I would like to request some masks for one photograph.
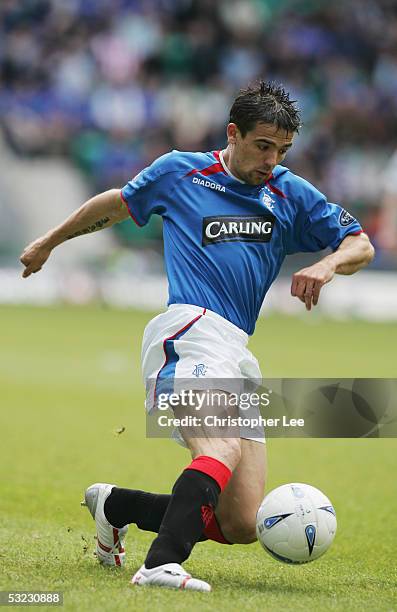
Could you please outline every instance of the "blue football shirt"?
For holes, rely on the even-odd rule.
[[[264,297],[278,273],[286,255],[298,252],[315,252],[330,246],[334,251],[348,234],[356,234],[362,231],[360,224],[343,207],[328,202],[323,194],[308,182],[282,166],[276,166],[269,181],[259,187],[246,184],[232,175],[223,161],[222,152],[196,153],[173,151],[156,160],[122,188],[121,195],[134,221],[140,226],[146,225],[152,214],[162,215],[163,223],[164,253],[169,287],[169,304],[184,303],[205,307],[219,314],[249,334],[253,333]]]

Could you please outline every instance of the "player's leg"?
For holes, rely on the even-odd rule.
[[[134,584],[160,584],[166,586],[170,580],[168,573],[174,571],[176,583],[168,586],[177,586],[183,583],[184,575],[181,565],[189,556],[193,547],[200,539],[206,525],[212,518],[220,496],[241,458],[241,438],[232,437],[232,432],[228,427],[224,427],[224,437],[213,438],[202,418],[201,425],[195,426],[194,437],[190,428],[181,428],[182,435],[191,452],[193,460],[182,473],[174,485],[171,497],[157,536],[150,547],[144,564],[132,579]],[[227,404],[228,395],[223,392],[226,402],[220,411],[235,416],[236,408]],[[195,406],[184,407],[174,409],[176,417],[179,413],[195,415]],[[156,582],[152,578],[152,576],[161,580]]]
[[[241,458],[230,479],[228,484],[220,496],[219,502],[215,513],[217,522],[224,537],[228,542],[246,544],[256,541],[256,513],[263,499],[267,469],[266,450],[266,445],[258,441],[241,439]]]
[[[85,502],[97,524],[97,553],[99,561],[108,565],[123,565],[125,556],[123,540],[129,524],[134,523],[141,529],[158,533],[172,495],[151,493],[138,490],[121,488],[111,485],[98,483],[87,489]],[[221,494],[215,514],[206,513],[203,536],[199,540],[212,539],[221,543],[250,543],[256,540],[255,523],[256,512],[262,500],[266,473],[266,447],[259,442],[242,439],[241,444],[241,458],[227,485]],[[209,456],[223,457],[224,461],[229,461],[223,454],[222,446],[231,448],[229,440],[219,440],[214,444],[210,438],[204,446],[192,438],[192,459],[204,453]]]
[[[148,554],[145,565],[150,567],[171,561],[181,563],[187,559],[195,543],[199,541],[206,525],[211,519],[219,501],[219,497],[231,476],[232,470],[240,455],[240,439],[226,440],[218,439],[219,445],[207,445],[202,440],[200,444],[195,439],[193,459],[180,476],[173,487],[172,494],[161,524],[158,536],[154,542]]]
[[[100,512],[101,526],[106,523],[107,532],[110,538],[115,523],[121,526],[122,522],[136,522],[142,528],[148,527],[155,529],[163,513],[163,520],[159,530],[159,534],[149,552],[147,566],[159,563],[160,558],[169,556],[169,550],[173,545],[173,539],[177,550],[177,556],[182,559],[186,558],[202,534],[205,526],[210,524],[219,496],[231,474],[230,467],[235,467],[240,460],[241,452],[241,440],[228,433],[224,438],[219,434],[217,442],[204,433],[200,440],[194,441],[189,445],[194,459],[177,481],[171,497],[114,489],[108,501],[119,498],[119,502],[128,495],[130,507],[134,506],[131,516],[118,517]],[[177,342],[178,368],[175,377],[187,378],[191,371],[192,349],[196,344],[200,359],[203,357],[203,336],[206,340],[205,345],[207,350],[206,363],[211,364],[213,372],[217,372],[218,362],[214,355],[222,354],[222,373],[217,378],[224,376],[224,364],[239,360],[241,344],[245,339],[240,331],[233,335],[228,323],[228,333],[220,334],[220,317],[205,319],[205,311],[196,312],[196,307],[192,307],[195,312],[189,313],[190,322],[186,325],[185,321],[188,308],[180,306],[179,308],[161,315],[151,322],[145,332],[143,351],[143,368],[145,379],[159,381],[159,375],[174,353],[167,354],[168,346],[163,339],[172,344],[170,351]],[[191,516],[183,505],[187,503],[192,503]],[[157,572],[151,583],[159,583],[161,576]],[[150,507],[151,520],[148,525],[146,507]],[[185,577],[179,573],[175,580],[178,584],[182,576],[184,585]],[[230,371],[238,378],[238,369],[231,367]],[[181,511],[175,512],[175,505],[182,507]],[[98,532],[98,519],[90,507],[91,512],[96,519]],[[159,566],[154,565],[148,572],[154,571]],[[167,537],[173,530],[175,537]],[[140,584],[147,582],[144,575]],[[181,417],[187,414],[183,407]],[[180,529],[181,521],[185,526],[184,530]],[[184,355],[185,349],[188,357],[185,362]],[[105,509],[105,503],[101,503],[101,510]],[[183,519],[172,521],[180,515]],[[175,529],[168,525],[173,522]],[[164,363],[164,350],[167,357]],[[202,504],[197,502],[203,497]]]
[[[228,464],[231,469],[232,473],[228,483],[219,496],[216,508],[216,520],[213,511],[215,504],[211,504],[211,509],[203,518],[204,533],[210,538],[217,526],[227,542],[248,544],[256,541],[256,532],[255,527],[257,510],[263,498],[266,474],[266,448],[264,444],[255,440],[228,438],[185,438],[192,453],[193,462],[188,468],[195,469],[195,458],[199,461],[201,457],[212,458],[221,463]],[[169,535],[172,531],[172,522],[176,531],[181,525],[176,513],[174,504],[169,504],[163,525],[168,523]],[[164,542],[159,536],[152,545],[152,551],[160,551],[160,558],[164,553],[167,546],[163,548]],[[167,514],[172,520],[168,522]],[[197,525],[201,525],[201,521],[197,521]]]
[[[213,410],[213,406],[201,408],[201,422],[191,427],[181,427],[180,431],[191,453],[193,460],[182,473],[174,485],[171,497],[157,537],[151,546],[145,563],[146,567],[152,567],[171,560],[180,563],[188,557],[194,544],[200,539],[205,525],[212,516],[222,492],[241,458],[241,441],[239,437],[232,437],[236,429],[226,426],[222,428],[223,437],[213,438],[211,429],[205,422],[203,415]],[[228,394],[220,391],[221,397],[215,400],[219,404],[217,411],[220,418],[228,415],[236,417],[237,407],[228,405]],[[190,406],[181,406],[174,409],[175,417],[196,416],[194,403]],[[212,391],[210,396],[215,398],[218,392]]]
[[[216,513],[217,521],[226,540],[232,543],[242,543],[254,541],[254,521],[257,508],[262,500],[266,474],[266,446],[259,442],[243,439],[241,443],[241,458],[227,486],[220,496]],[[114,486],[104,502],[104,513],[107,520],[112,526],[120,529],[130,524],[136,524],[139,529],[158,533],[163,518],[171,498],[171,494],[159,494]],[[211,528],[206,529],[204,539],[211,538]],[[217,452],[217,448],[210,447],[206,452],[210,454]],[[195,448],[193,458],[200,451]]]

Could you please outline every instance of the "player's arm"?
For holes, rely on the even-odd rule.
[[[375,251],[368,237],[364,232],[358,235],[348,235],[341,243],[334,253],[328,255],[314,265],[300,270],[293,275],[291,289],[291,295],[298,297],[301,301],[305,303],[307,310],[311,310],[311,306],[318,303],[320,292],[323,285],[331,281],[335,274],[350,275],[369,264],[374,258]]]
[[[60,225],[50,230],[43,236],[30,243],[23,251],[20,260],[25,267],[22,275],[25,279],[31,274],[39,271],[42,267],[55,247],[66,241],[79,236],[95,232],[113,225],[129,217],[128,209],[121,198],[119,189],[113,189],[97,195],[90,199],[74,212]]]

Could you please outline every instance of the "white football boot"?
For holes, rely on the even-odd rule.
[[[85,500],[80,504],[87,507],[96,523],[97,536],[96,553],[98,561],[103,565],[120,567],[124,565],[125,557],[124,539],[128,529],[128,524],[122,528],[113,527],[106,518],[104,512],[104,505],[114,486],[116,485],[104,483],[95,483],[86,489],[85,494]]]
[[[211,591],[211,586],[207,583],[201,580],[193,578],[186,572],[182,566],[176,563],[169,563],[150,569],[146,569],[144,564],[131,579],[131,584],[142,586],[160,586],[169,588],[201,591],[206,592]]]

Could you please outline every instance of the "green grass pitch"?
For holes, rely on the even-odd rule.
[[[150,313],[67,307],[54,308],[0,307],[1,460],[0,585],[1,590],[63,590],[65,610],[161,610],[344,610],[397,610],[396,569],[397,440],[270,440],[268,444],[270,468],[268,490],[285,482],[304,481],[320,488],[330,497],[336,508],[339,528],[332,548],[322,559],[306,566],[286,566],[271,559],[258,545],[225,547],[211,542],[198,544],[186,565],[189,571],[213,585],[212,594],[193,593],[131,587],[128,580],[141,563],[153,535],[131,527],[127,539],[128,562],[122,571],[99,567],[94,557],[94,524],[86,509],[79,506],[85,487],[95,481],[114,482],[123,486],[168,493],[178,473],[189,461],[186,451],[168,440],[146,440],[139,356],[142,333]],[[324,377],[329,376],[396,377],[397,326],[382,324],[366,324],[358,321],[332,322],[318,317],[316,311],[298,319],[273,316],[261,320],[250,346],[260,361],[265,376]],[[125,426],[124,434],[115,432]]]

